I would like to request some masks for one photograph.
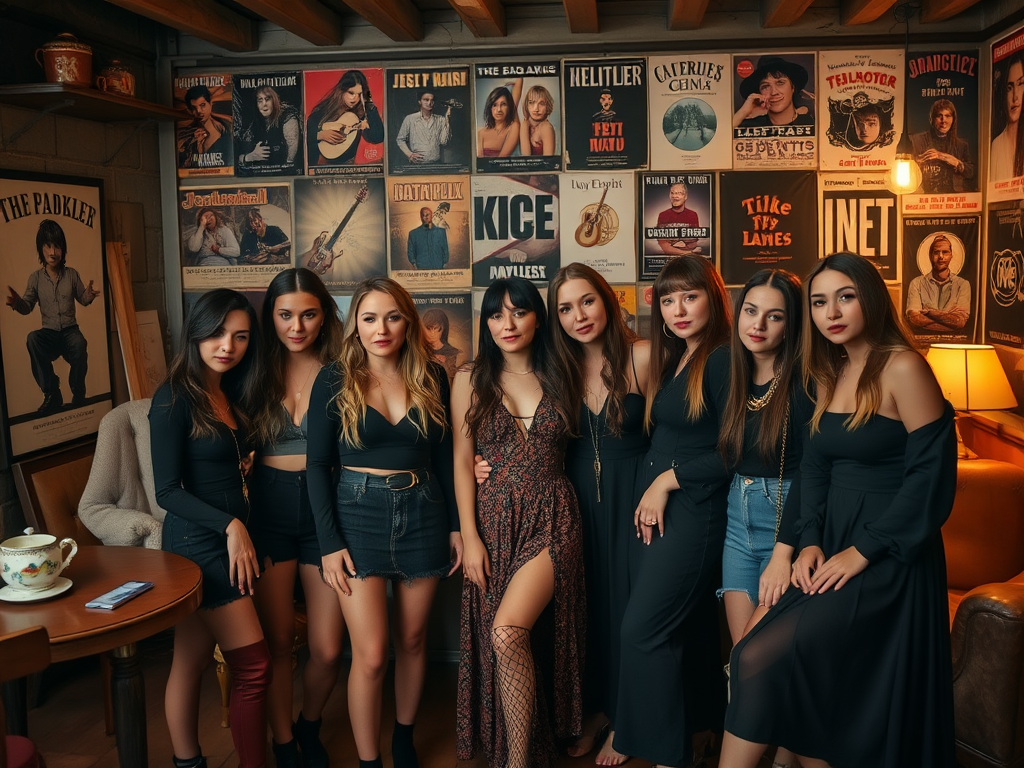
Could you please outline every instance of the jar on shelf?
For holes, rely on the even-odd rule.
[[[92,87],[92,50],[90,46],[79,42],[73,34],[63,33],[36,51],[35,58],[44,70],[46,81],[84,87]]]

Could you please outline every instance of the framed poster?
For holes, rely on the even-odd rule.
[[[370,175],[383,173],[385,131],[383,117],[384,102],[383,69],[373,67],[360,69],[309,71],[304,76],[306,119],[305,138],[308,176],[339,174]]]
[[[636,245],[635,226],[636,210],[634,174],[630,172],[565,175],[561,185],[560,215],[567,222],[560,234],[561,264],[580,262],[593,268],[611,282],[624,283],[636,281]]]
[[[234,84],[232,103],[236,176],[288,176],[301,175],[305,163],[302,145],[303,127],[301,72],[294,71],[260,73],[239,75]]]
[[[468,66],[450,66],[430,69],[412,68],[395,68],[386,70],[387,98],[387,158],[389,175],[463,174],[470,172],[470,156],[472,141],[469,133],[472,116]]]
[[[10,462],[97,432],[99,421],[112,407],[110,358],[101,180],[26,173],[4,170],[0,171],[0,232],[5,254],[0,267],[6,291],[4,316],[0,326],[0,363],[3,373],[3,441]]]
[[[991,45],[991,106],[990,137],[991,145],[988,167],[988,202],[1019,199],[1024,195],[1024,150],[1019,146],[1020,121],[1024,99],[1024,27],[1020,27]]]
[[[985,329],[984,342],[1024,349],[1024,254],[1024,228],[1022,222],[1024,211],[1019,203],[1003,204],[989,208],[987,226],[988,272],[983,278],[983,289],[985,297]]]
[[[645,280],[656,278],[662,267],[676,256],[689,254],[702,256],[714,262],[714,173],[673,174],[646,173],[640,175],[642,230],[640,237],[642,244],[640,279]]]
[[[234,174],[232,80],[230,74],[210,74],[174,78],[174,107],[188,113],[190,118],[176,122],[176,157],[179,177],[230,176]]]
[[[899,263],[897,201],[896,196],[887,189],[884,174],[839,173],[819,173],[818,178],[820,202],[821,252],[823,256],[842,251],[857,253],[872,262],[886,281],[898,281],[901,275]]]
[[[427,290],[458,288],[470,288],[470,179],[464,175],[428,177],[388,177],[388,231],[390,246],[390,276],[407,288]]]

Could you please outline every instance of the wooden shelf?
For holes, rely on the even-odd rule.
[[[100,122],[116,122],[146,120],[171,121],[182,120],[188,117],[184,112],[138,99],[87,88],[71,86],[61,83],[36,83],[28,84],[0,86],[0,103],[41,111],[50,111],[68,116]]]

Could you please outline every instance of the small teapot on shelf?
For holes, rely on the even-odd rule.
[[[113,59],[107,66],[100,70],[100,74],[96,79],[96,86],[99,90],[131,97],[135,97],[135,78],[129,66],[117,59]]]
[[[89,88],[92,84],[92,50],[90,46],[79,42],[73,34],[63,33],[36,51],[35,56],[37,62],[44,70],[47,81]]]

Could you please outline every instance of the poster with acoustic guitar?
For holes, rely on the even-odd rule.
[[[357,283],[367,277],[387,274],[385,229],[386,223],[384,178],[378,177],[337,177],[294,180],[295,208],[295,267],[307,267],[317,273],[331,292],[351,291]]]
[[[635,192],[634,174],[629,172],[609,173],[591,173],[567,174],[562,177],[560,210],[565,223],[561,231],[561,265],[578,262],[589,265],[601,274],[611,283],[630,283],[636,280]]]
[[[383,173],[384,155],[384,117],[385,103],[382,68],[368,67],[357,69],[306,71],[304,78],[306,121],[304,139],[308,175],[347,174],[365,175]]]
[[[470,284],[470,183],[468,175],[421,177],[389,177],[387,182],[391,277],[409,289],[468,288]]]

